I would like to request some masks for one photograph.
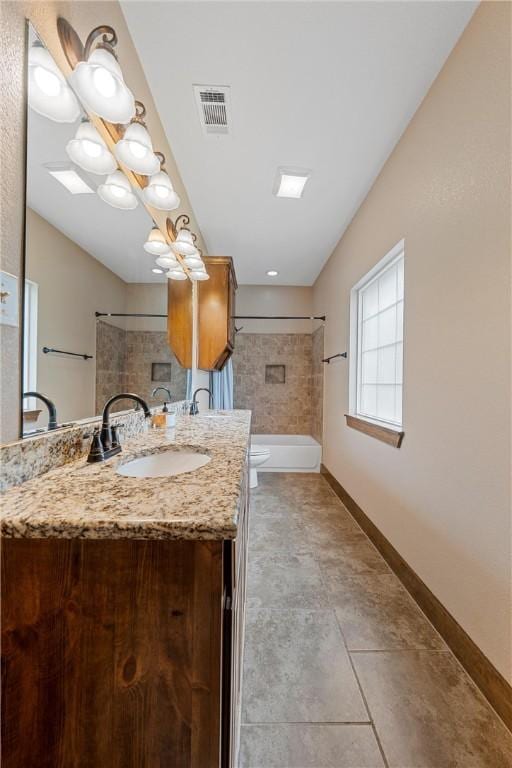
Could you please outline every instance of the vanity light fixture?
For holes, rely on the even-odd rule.
[[[145,108],[141,101],[136,101],[136,114],[131,121],[124,134],[123,138],[118,141],[115,146],[115,154],[118,160],[131,170],[137,173],[145,175],[151,175],[158,172],[160,165],[159,160],[153,151],[152,141],[143,119],[146,113]]]
[[[166,273],[167,278],[173,280],[187,280],[187,274],[181,267],[177,267],[170,270]]]
[[[204,268],[204,264],[201,258],[199,251],[198,250],[197,255],[183,257],[183,262],[186,267],[190,269],[199,269]]]
[[[112,27],[103,25],[92,30],[87,39],[82,52],[82,60],[79,60],[69,77],[69,81],[88,111],[112,123],[119,124],[128,123],[136,113],[134,96],[125,83],[114,49],[117,43],[117,36]],[[64,48],[69,61],[70,55],[68,49],[77,44],[76,37],[72,40],[63,20],[59,19],[59,33],[67,44]],[[93,48],[96,41],[101,35],[102,40]]]
[[[171,245],[172,250],[176,253],[183,256],[199,256],[199,252],[194,243],[195,239],[195,235],[186,227],[182,227],[179,231],[175,240]]]
[[[171,251],[168,255],[161,256],[155,260],[158,266],[168,270],[179,267],[179,263]]]
[[[80,194],[94,194],[95,190],[86,176],[79,168],[75,167],[72,163],[66,162],[58,162],[45,164],[44,166],[52,177],[59,182],[73,195]]]
[[[157,274],[164,274],[164,270],[160,268],[156,267],[151,269],[152,273]]]
[[[74,139],[71,139],[66,146],[66,151],[71,160],[86,171],[102,175],[111,173],[118,167],[114,157],[108,149],[106,143],[100,135],[95,126],[91,124],[89,120],[84,119],[79,126],[76,132]]]
[[[159,210],[171,211],[179,207],[180,203],[180,199],[174,190],[171,180],[166,172],[162,168],[165,162],[165,158],[163,154],[159,152],[155,152],[156,157],[160,160],[160,170],[151,175],[147,186],[143,189],[142,196],[144,201],[149,205]]]
[[[310,175],[310,171],[303,169],[279,168],[274,186],[274,194],[278,197],[284,197],[298,199],[302,197],[305,185]]]
[[[137,197],[133,192],[127,178],[120,170],[116,170],[108,176],[105,182],[97,188],[100,198],[112,206],[119,209],[128,210],[136,208],[138,204]]]
[[[205,269],[191,269],[188,274],[189,278],[193,281],[204,281],[209,279],[209,276]]]
[[[275,277],[278,275],[278,271],[276,270],[269,270],[266,272],[267,276],[271,277]]]
[[[29,50],[28,61],[28,101],[31,108],[39,114],[56,122],[63,123],[72,123],[77,120],[81,112],[79,104],[76,97],[58,68],[50,54],[40,41],[35,41]]]
[[[163,256],[171,253],[170,247],[161,231],[155,226],[153,226],[146,241],[143,246],[144,250],[149,253],[156,256]]]

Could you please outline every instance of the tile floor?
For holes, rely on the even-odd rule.
[[[512,736],[497,717],[387,565],[320,475],[261,473],[259,488],[252,492],[250,518],[249,565],[240,768],[510,768],[512,764]]]

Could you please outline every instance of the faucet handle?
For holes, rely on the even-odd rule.
[[[93,433],[93,437],[92,442],[89,453],[87,459],[87,463],[93,463],[104,460],[104,450],[100,435],[100,428],[95,428]]]
[[[112,440],[111,447],[116,448],[120,446],[118,430],[124,427],[124,424],[112,424],[110,428],[111,430]]]

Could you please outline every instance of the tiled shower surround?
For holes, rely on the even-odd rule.
[[[252,409],[252,432],[267,434],[311,434],[320,441],[322,436],[322,416],[323,372],[321,360],[323,356],[323,327],[313,334],[261,334],[241,333],[237,335],[233,358],[234,380],[234,407]],[[266,366],[285,365],[285,383],[276,383],[266,380]]]
[[[162,402],[162,397],[152,398],[151,393],[156,386],[163,386],[170,389],[173,401],[185,399],[186,383],[186,372],[179,364],[169,347],[166,332],[154,331],[128,331],[100,320],[97,325],[96,355],[97,359],[96,378],[96,410],[99,414],[105,402],[111,395],[124,390],[137,393],[144,397],[151,406]],[[152,380],[152,363],[171,363],[171,380],[165,382]],[[120,410],[130,407],[128,403],[121,401],[116,410]]]

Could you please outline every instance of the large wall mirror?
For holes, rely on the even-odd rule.
[[[98,415],[109,396],[124,391],[135,391],[153,405],[169,397],[162,389],[153,397],[152,393],[158,386],[170,390],[173,401],[185,399],[186,371],[181,368],[168,346],[165,318],[134,317],[135,314],[167,314],[167,281],[164,273],[155,273],[155,257],[145,252],[143,246],[153,223],[140,200],[134,209],[121,209],[108,204],[99,194],[108,174],[86,171],[70,158],[69,148],[86,116],[78,102],[58,116],[61,122],[46,114],[41,93],[50,95],[60,85],[51,72],[51,58],[29,23],[28,37],[27,130],[27,165],[23,342],[23,392],[37,392],[55,403],[59,425]],[[48,428],[49,412],[43,400],[31,396],[22,398],[23,437]],[[94,158],[99,146],[85,140],[81,149]],[[131,316],[96,316],[96,312]],[[132,407],[132,402],[118,404],[119,409]]]

